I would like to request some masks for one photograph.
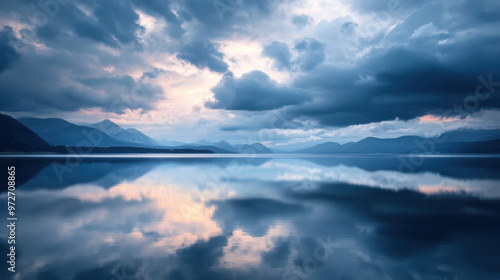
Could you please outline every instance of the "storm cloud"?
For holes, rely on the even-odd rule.
[[[494,93],[499,85],[500,71],[493,61],[500,59],[500,38],[484,34],[470,34],[466,37],[443,32],[426,33],[420,29],[423,25],[405,29],[407,44],[380,49],[374,49],[355,65],[350,67],[340,67],[334,64],[324,65],[309,73],[302,75],[295,80],[295,87],[318,93],[314,103],[292,109],[297,115],[311,117],[326,125],[342,126],[396,119],[406,120],[429,114],[448,116],[462,116],[474,113],[480,109],[499,108],[500,98]],[[400,37],[404,25],[396,29],[388,37]]]
[[[211,132],[249,131],[270,128],[264,118],[286,111],[288,125],[279,128],[285,130],[333,129],[398,120],[404,122],[428,115],[464,118],[487,111],[492,112],[500,109],[500,98],[496,91],[500,85],[500,35],[498,31],[500,4],[489,0],[439,1],[327,1],[313,9],[294,0],[267,1],[139,0],[111,1],[49,1],[21,0],[0,2],[1,25],[0,30],[0,110],[8,113],[32,115],[44,114],[51,117],[67,114],[81,118],[81,110],[94,110],[108,117],[117,116],[134,118],[131,114],[147,114],[151,122],[163,123],[167,120],[178,120],[174,127],[184,127],[187,122],[192,123],[194,132],[204,123],[210,123]]]
[[[299,56],[297,63],[301,69],[307,71],[312,69],[322,63],[326,58],[325,49],[325,45],[313,38],[307,38],[295,45],[294,49],[298,51],[300,55]]]
[[[294,89],[283,86],[274,81],[266,74],[260,71],[253,71],[243,75],[241,78],[234,78],[233,73],[226,74],[219,84],[212,89],[216,101],[212,102],[207,102],[206,106],[215,109],[237,110],[258,111],[275,109],[290,105],[297,105],[309,100],[307,93],[299,89]]]
[[[302,38],[293,48],[296,58],[292,60],[292,54],[284,42],[273,42],[264,46],[263,54],[274,59],[276,69],[283,71],[303,70],[294,80],[289,89],[307,92],[313,101],[290,107],[289,113],[295,118],[318,121],[321,125],[338,127],[397,119],[410,120],[427,114],[464,117],[480,110],[499,109],[500,98],[495,92],[500,85],[500,68],[494,63],[500,59],[500,37],[494,26],[500,19],[491,16],[491,12],[500,9],[500,5],[492,3],[488,7],[484,1],[477,3],[466,1],[460,4],[449,2],[438,3],[407,1],[394,8],[383,0],[370,3],[353,2],[352,6],[364,13],[392,12],[395,18],[404,12],[409,16],[386,33],[381,33],[367,42],[366,26],[374,23],[356,23],[347,17],[338,29],[329,31],[349,38],[351,42],[331,42],[327,45],[319,40],[326,34],[318,33],[319,38]],[[333,44],[356,48],[367,53],[354,61],[338,60]],[[441,17],[444,12],[454,15],[454,21]],[[232,106],[242,110],[256,110],[251,106]],[[374,22],[380,26],[384,22]]]
[[[224,54],[217,50],[218,46],[214,43],[197,41],[189,44],[184,47],[177,56],[178,58],[182,59],[191,63],[199,68],[204,68],[206,67],[213,71],[221,73],[228,71],[228,65],[223,60]]]

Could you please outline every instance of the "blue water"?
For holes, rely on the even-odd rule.
[[[16,232],[16,279],[332,279],[500,279],[500,159],[493,157],[436,157],[406,158],[383,156],[224,157],[184,156],[171,157],[157,156],[146,158],[139,156],[130,157],[46,158],[0,158],[2,169],[14,164],[17,172],[16,209],[18,218]],[[7,231],[3,225],[0,238],[1,266],[0,279],[9,279],[14,276],[5,265],[8,248],[6,242]],[[6,224],[7,200],[4,187],[0,199],[0,211]]]

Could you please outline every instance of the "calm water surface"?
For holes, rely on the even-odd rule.
[[[2,169],[15,164],[17,171],[17,250],[16,279],[294,279],[300,280],[311,279],[500,279],[500,160],[496,158],[425,158],[415,163],[395,157],[346,157],[206,158],[91,158],[68,163],[65,158],[0,158]],[[6,262],[6,228],[2,226],[0,240],[1,261]],[[6,224],[6,195],[4,187],[0,196],[1,216]],[[11,275],[3,264],[0,279],[10,279]]]

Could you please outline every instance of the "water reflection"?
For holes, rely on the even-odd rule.
[[[17,279],[128,279],[211,279],[497,279],[500,275],[500,240],[500,179],[496,175],[500,169],[498,160],[493,158],[426,159],[426,163],[413,172],[399,171],[397,159],[388,157],[344,158],[137,159],[90,159],[76,166],[60,180],[55,175],[51,160],[24,159],[16,161],[18,173],[27,176],[17,190],[19,223],[17,248],[18,252]],[[0,251],[7,252],[6,241],[2,239]],[[5,269],[0,274],[4,280],[11,276]],[[8,159],[2,159],[1,165],[10,164]],[[7,197],[2,193],[1,197],[3,205]]]

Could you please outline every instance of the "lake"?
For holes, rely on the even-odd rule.
[[[278,279],[500,279],[500,159],[495,157],[426,157],[412,158],[392,156],[269,156],[165,157],[156,155],[152,157],[128,156],[74,158],[52,158],[34,157],[0,158],[1,167],[16,166],[16,279]],[[9,279],[12,275],[5,266],[8,251],[6,226],[2,226],[0,248],[3,264],[0,279]],[[1,192],[2,218],[7,225],[7,193],[4,185]]]

